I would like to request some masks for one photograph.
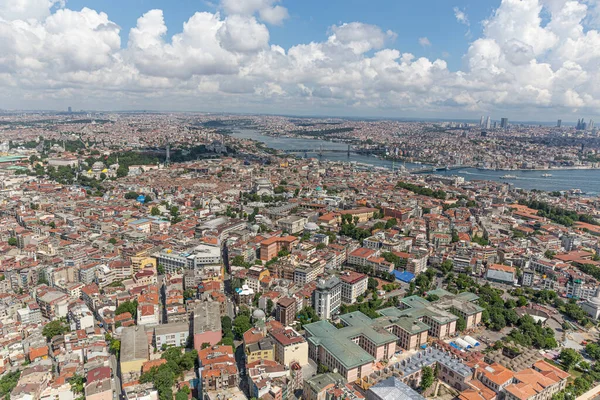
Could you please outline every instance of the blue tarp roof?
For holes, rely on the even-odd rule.
[[[407,283],[411,282],[415,277],[414,273],[408,272],[406,271],[402,272],[395,270],[394,273],[396,279],[401,281]]]

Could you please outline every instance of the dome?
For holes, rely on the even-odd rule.
[[[251,230],[256,233],[260,230],[260,226],[255,224],[256,225],[252,225],[251,228]]]
[[[257,309],[253,311],[252,316],[254,320],[261,320],[266,318],[266,315],[264,311],[260,309]]]
[[[598,287],[595,294],[593,298],[589,299],[589,302],[599,307],[600,307],[600,287]]]
[[[304,229],[308,231],[315,231],[319,230],[319,228],[317,224],[313,222],[309,222],[304,225]]]

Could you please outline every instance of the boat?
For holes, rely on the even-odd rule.
[[[506,179],[517,179],[517,176],[508,174],[501,176],[501,178]]]
[[[545,174],[540,175],[545,178],[548,177],[552,177],[552,174],[548,173],[543,173]]]

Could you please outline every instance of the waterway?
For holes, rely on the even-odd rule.
[[[574,189],[579,189],[587,194],[594,195],[600,194],[600,170],[570,170],[566,169],[543,171],[504,171],[484,170],[473,168],[465,168],[460,170],[444,171],[439,171],[435,174],[444,175],[454,175],[461,176],[468,180],[486,180],[510,183],[516,187],[529,190],[534,189],[549,191],[564,191]],[[395,163],[372,156],[364,155],[340,153],[327,153],[327,149],[347,150],[347,144],[315,139],[292,138],[286,137],[273,137],[265,135],[255,129],[245,128],[234,129],[231,136],[239,138],[252,139],[263,143],[267,146],[276,150],[315,149],[307,154],[310,157],[318,157],[319,148],[323,150],[323,154],[320,158],[324,160],[354,162],[372,165],[378,167],[392,168],[393,164],[397,168],[403,164],[407,170],[426,167],[424,165],[409,163]],[[508,174],[516,176],[516,179],[507,179],[501,177]],[[552,177],[541,177],[546,173],[550,173]]]
[[[565,169],[556,169],[545,171],[506,171],[484,170],[472,168],[463,169],[451,171],[440,171],[435,173],[441,175],[456,175],[464,177],[467,180],[485,180],[503,182],[509,183],[518,188],[530,190],[535,189],[546,191],[564,191],[574,189],[579,189],[585,193],[591,195],[596,195],[600,194],[600,170],[584,169],[573,170]],[[512,175],[518,177],[515,179],[510,179],[502,178],[503,175]],[[546,173],[551,174],[551,177],[541,177]]]
[[[423,165],[411,163],[403,163],[386,160],[373,156],[356,154],[352,153],[348,156],[346,152],[348,147],[346,143],[333,142],[317,139],[308,139],[288,137],[274,137],[262,134],[258,130],[246,128],[234,129],[231,135],[232,137],[255,140],[263,143],[270,148],[278,150],[313,149],[313,151],[306,153],[309,158],[319,158],[323,160],[333,161],[354,162],[372,165],[378,167],[393,168],[399,168],[402,164],[407,169],[423,168]],[[345,152],[332,153],[328,153],[327,150],[342,150]],[[297,156],[304,157],[304,153],[291,153]],[[322,157],[318,153],[321,148],[323,152]]]

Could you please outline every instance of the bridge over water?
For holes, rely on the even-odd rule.
[[[349,157],[350,154],[369,155],[385,154],[387,150],[384,148],[363,148],[355,147],[348,145],[348,149],[330,149],[319,147],[320,148],[304,149],[284,149],[279,151],[287,153],[302,153],[300,154],[316,153],[320,155],[327,153],[347,153]]]
[[[418,169],[411,169],[407,171],[413,174],[428,173],[442,171],[458,170],[459,169],[468,168],[467,166],[461,165],[453,165],[449,166],[431,166]]]

